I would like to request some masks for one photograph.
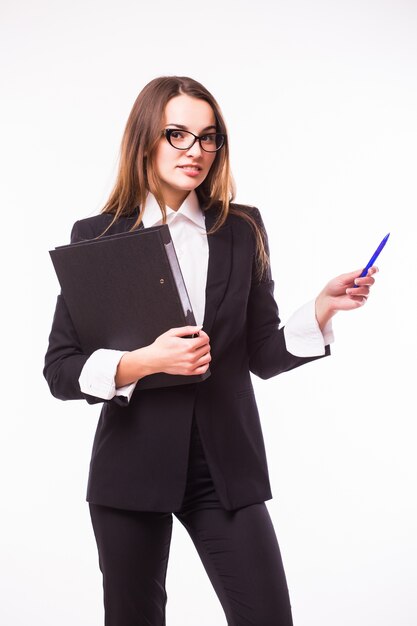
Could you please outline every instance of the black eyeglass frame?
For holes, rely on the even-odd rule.
[[[188,150],[198,141],[202,150],[208,153],[214,153],[220,150],[226,144],[227,135],[223,133],[206,133],[200,136],[196,135],[190,131],[187,131],[183,129],[175,128],[162,129],[161,134],[164,135],[167,140],[172,147],[179,150]],[[184,148],[180,148],[172,144],[171,139],[171,134],[174,132],[185,132],[193,136],[194,138],[190,144]],[[222,141],[221,145],[214,150],[207,150],[202,144],[201,140],[208,135],[216,135],[216,137],[221,137]]]

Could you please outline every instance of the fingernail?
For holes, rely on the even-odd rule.
[[[358,279],[355,279],[354,282],[357,286],[359,283],[358,284]]]

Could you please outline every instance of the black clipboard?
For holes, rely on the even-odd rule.
[[[106,348],[129,351],[151,344],[158,336],[170,328],[196,324],[194,316],[169,229],[167,224],[118,234],[104,236],[58,247],[49,252],[60,284],[63,296],[84,352],[90,354],[100,348]],[[210,374],[209,370],[203,374],[194,376],[171,375],[164,373],[159,373],[147,376],[139,380],[136,389],[142,389],[194,383],[207,379]]]

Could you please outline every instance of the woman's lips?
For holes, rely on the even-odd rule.
[[[201,168],[197,166],[178,166],[178,168],[182,170],[187,176],[195,177],[199,175],[201,171]]]

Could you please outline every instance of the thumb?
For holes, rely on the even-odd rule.
[[[357,279],[361,274],[363,270],[363,268],[362,268],[352,272],[343,274],[340,276],[340,280],[344,283],[352,283],[356,277]]]
[[[202,325],[197,326],[193,326],[189,325],[189,326],[180,327],[176,328],[172,328],[167,332],[172,336],[180,337],[189,335],[196,334],[202,329]]]

